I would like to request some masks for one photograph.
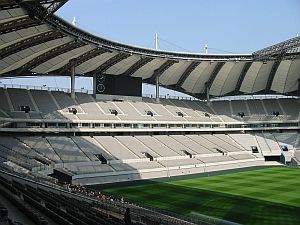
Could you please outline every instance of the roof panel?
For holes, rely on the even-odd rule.
[[[22,38],[25,38],[33,36],[36,34],[37,34],[41,31],[38,30],[45,30],[45,31],[49,30],[46,25],[40,25],[42,26],[33,27],[25,29],[21,29],[16,31],[4,34],[0,36],[0,45],[1,47],[5,45],[6,44],[11,43],[22,40]]]
[[[36,26],[34,27],[40,32],[45,32],[51,30],[48,25],[42,24],[44,25]]]
[[[12,60],[16,62],[22,59],[18,54],[14,54],[9,56]]]
[[[37,34],[41,32],[49,31],[52,29],[49,29],[47,25],[38,25],[40,26],[35,26],[24,29],[20,29],[16,31],[19,35],[19,37],[29,37],[35,34]],[[9,32],[8,34],[10,34]]]
[[[192,92],[192,90],[194,86],[198,79],[198,74],[201,74],[204,70],[209,64],[208,62],[201,62],[190,74],[185,81],[182,86],[182,88],[188,91],[188,92]]]
[[[193,93],[205,93],[205,84],[209,79],[218,63],[214,62],[215,63],[207,63],[207,65],[203,71],[199,74],[198,73],[198,78],[193,87],[192,92]]]
[[[23,9],[19,8],[15,8],[13,9],[9,9],[8,12],[12,17],[17,17],[22,15],[26,15],[27,14]]]
[[[297,60],[293,60],[290,67],[287,77],[286,81],[285,82],[283,93],[287,93],[292,92],[297,90],[298,86],[298,79],[300,79],[300,61],[299,59]]]
[[[223,67],[222,67],[217,75],[214,80],[211,86],[210,91],[209,93],[212,95],[219,96],[221,95],[223,87],[228,76],[230,72],[236,63],[234,62],[227,62],[229,63],[225,63]]]
[[[12,33],[8,33],[1,35],[0,43],[1,47],[2,45],[7,43],[13,40],[15,40],[19,38],[21,38],[21,37],[18,32],[10,32]]]
[[[3,44],[3,45],[0,46],[2,50],[4,48],[5,48],[9,46],[15,45],[15,44],[28,38],[33,37],[38,34],[31,34],[33,35],[31,35],[27,37],[21,37],[17,39],[13,39],[12,41],[12,39],[8,42]],[[41,33],[37,33],[39,34]]]
[[[26,15],[25,11],[20,8],[14,8],[16,9],[2,10],[0,12],[0,20],[3,20],[9,18],[16,17],[24,15]]]
[[[8,67],[7,67],[4,69],[0,71],[0,74],[4,74],[17,69],[19,68],[30,61],[31,60],[47,51],[51,49],[45,49],[42,51],[37,52],[39,53],[32,54],[29,56],[23,59],[15,61],[15,62]]]
[[[15,62],[11,59],[12,58],[7,57],[2,60],[0,61],[4,61],[7,65],[8,66],[13,63]],[[3,68],[5,68],[4,66]]]
[[[0,45],[1,47],[5,44],[11,41],[12,40],[14,40],[22,37],[16,32],[11,33],[5,34],[0,36],[1,37],[0,40]]]
[[[276,92],[284,92],[285,85],[288,74],[292,61],[290,60],[283,60],[285,61],[281,61],[280,65],[279,65],[275,74],[274,79],[272,84],[271,89],[272,90]]]
[[[253,62],[246,74],[241,86],[240,91],[246,93],[252,93],[255,81],[256,78],[263,63],[261,62]]]
[[[164,85],[174,85],[177,83],[181,76],[187,68],[191,63],[191,62],[182,60],[177,63],[174,64],[165,71],[160,77],[160,83]]]
[[[15,54],[21,57],[19,58],[24,58],[28,56],[29,55],[34,53],[34,51],[33,51],[29,48],[27,48],[23,50]]]
[[[150,78],[153,74],[155,69],[156,70],[157,69],[167,61],[165,59],[157,58],[153,60],[137,70],[132,76],[137,77],[142,77],[144,79]]]
[[[7,19],[12,17],[8,11],[9,10],[1,10],[0,13],[0,20],[2,20]]]
[[[263,90],[266,89],[267,84],[268,80],[272,67],[274,63],[274,61],[269,61],[264,64],[265,63],[263,63],[260,69],[254,82],[253,89],[252,88],[252,93],[255,93]]]
[[[114,74],[119,75],[123,73],[128,69],[135,63],[140,59],[140,57],[135,55],[133,55],[117,63],[108,69],[105,73],[110,74]]]
[[[44,43],[48,48],[50,48],[61,45],[62,44],[69,42],[71,42],[73,39],[69,37],[65,37],[61,38],[49,41]]]
[[[1,24],[13,21],[17,19],[28,18],[28,15],[20,15],[22,16],[14,17],[10,17],[3,19],[1,19]],[[1,10],[0,13],[1,15]]]
[[[5,58],[11,58],[12,60],[10,65],[14,64],[14,63],[32,55],[32,54],[41,52],[42,51],[45,49],[47,49],[50,47],[47,46],[51,46],[50,48],[63,44],[69,42],[70,39],[68,38],[62,38],[54,40],[45,43],[34,46],[30,48],[25,49],[21,51],[11,55]],[[3,69],[5,68],[0,68]]]
[[[237,64],[236,62],[232,69],[229,73],[226,80],[225,81],[221,92],[220,95],[225,95],[234,91],[236,86],[238,82],[238,80],[246,63],[244,62],[238,62]]]
[[[14,54],[10,56],[14,61],[14,63],[10,64],[10,66],[3,69],[0,73],[3,74],[11,71],[17,69],[40,55],[58,46],[58,43],[60,43],[59,45],[65,44],[65,43],[69,42],[69,39],[67,38],[61,38],[61,40],[59,41],[54,40],[55,44],[56,43],[53,47],[48,48],[46,44],[41,44],[37,46],[35,46],[34,50],[35,52],[37,53],[27,55],[26,57],[22,58],[20,57],[16,54]],[[52,42],[54,42],[53,41],[49,41]],[[35,50],[39,50],[37,51],[35,51]],[[25,51],[27,51],[26,49]],[[20,54],[19,52],[18,54]]]
[[[41,72],[44,71],[45,73],[49,73],[62,67],[68,63],[69,63],[70,59],[76,58],[81,55],[89,51],[94,47],[91,46],[85,46],[78,48],[68,52],[67,54],[63,54],[59,57],[55,57],[58,59],[62,59],[58,62],[54,63],[55,62],[54,60],[50,60],[44,63],[51,63],[52,65],[52,66],[47,68],[45,71],[40,69],[37,67],[33,70]],[[39,65],[42,66],[43,66],[43,64]]]
[[[0,61],[0,70],[1,68],[5,68],[10,64],[6,62],[7,61],[1,60]]]
[[[100,55],[85,62],[76,67],[76,72],[82,74],[87,73],[94,70],[100,66],[108,60],[118,54],[116,53],[111,53],[107,52],[105,53]]]
[[[47,44],[45,43],[41,43],[43,44],[36,45],[29,48],[34,52],[38,52],[44,49],[49,48]],[[53,45],[52,47],[54,47]]]
[[[49,66],[50,67],[52,66],[48,64],[44,64],[38,67],[38,69],[36,68],[33,69],[33,71],[39,74],[43,73],[40,71],[44,71],[48,70]]]

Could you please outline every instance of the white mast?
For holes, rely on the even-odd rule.
[[[74,15],[72,22],[72,25],[75,26],[77,25],[76,18]]]
[[[205,54],[208,54],[208,46],[209,45],[205,44],[204,51]]]
[[[159,34],[155,33],[155,50],[158,50],[158,35]]]

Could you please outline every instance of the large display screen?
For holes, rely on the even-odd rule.
[[[141,97],[142,95],[142,80],[141,78],[133,77],[119,76],[115,75],[99,74],[96,78],[96,94],[118,95],[129,96],[137,96]]]

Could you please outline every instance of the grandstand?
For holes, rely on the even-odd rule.
[[[199,54],[170,52],[134,47],[97,37],[70,24],[53,13],[67,1],[57,0],[22,1],[0,0],[0,77],[70,75],[71,85],[70,90],[0,84],[0,154],[1,170],[0,189],[9,196],[9,200],[18,203],[24,201],[25,214],[32,213],[32,221],[38,220],[40,224],[47,224],[43,216],[51,220],[57,216],[55,223],[73,224],[123,224],[119,217],[129,205],[109,205],[71,194],[66,190],[57,190],[57,182],[78,185],[104,184],[170,177],[270,165],[300,166],[300,100],[300,73],[300,36],[249,54]],[[157,92],[155,98],[141,96],[141,82],[167,88],[189,94],[192,98],[174,98],[162,96]],[[93,77],[93,93],[75,91],[75,75]],[[165,224],[193,224],[182,219],[160,215],[160,223]],[[145,225],[147,219],[138,217],[142,209],[132,207],[136,220]],[[157,214],[143,210],[143,215],[149,214],[149,219],[154,225]],[[94,209],[107,206],[112,213],[108,215]],[[76,218],[69,215],[83,209],[82,218]],[[130,84],[130,88],[120,88],[119,83]],[[7,212],[4,206],[0,202],[0,212]],[[58,202],[51,201],[51,195],[57,196]],[[102,217],[101,222],[94,219],[99,213]],[[43,206],[41,210],[33,210]],[[31,181],[33,177],[39,180]]]

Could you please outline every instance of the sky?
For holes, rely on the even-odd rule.
[[[75,15],[78,26],[102,37],[124,43],[150,48],[154,48],[154,33],[157,32],[159,39],[159,47],[165,50],[199,52],[203,52],[204,45],[207,44],[210,52],[229,53],[249,53],[296,36],[300,31],[300,0],[294,0],[176,0],[75,0],[69,0],[69,2],[59,10],[58,15],[71,22]]]
[[[158,33],[159,49],[173,51],[203,53],[205,44],[208,44],[208,53],[249,53],[291,38],[300,33],[300,0],[176,0],[69,0],[56,14],[70,22],[76,17],[77,26],[89,32],[114,41],[147,48],[154,48],[154,33]],[[41,78],[33,80],[24,78],[11,80],[7,79],[0,80],[4,84],[31,84],[39,86],[45,84],[56,87],[69,87],[69,79],[63,78]],[[78,79],[76,88],[92,89],[92,82],[88,79]],[[143,87],[147,93],[153,93],[155,88],[149,87]],[[172,90],[169,94],[176,94]],[[168,93],[162,90],[162,94]]]

